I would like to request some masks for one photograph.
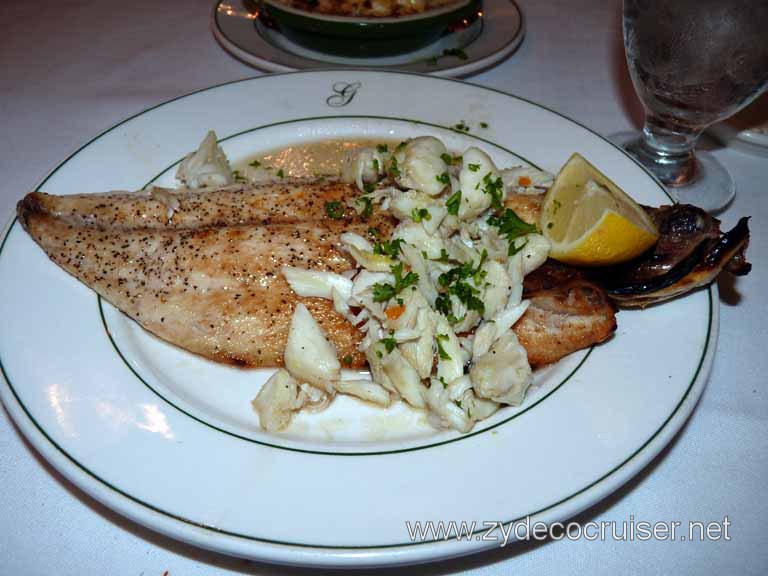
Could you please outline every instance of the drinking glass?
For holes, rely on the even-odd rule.
[[[616,135],[615,139],[665,184],[679,201],[696,205],[710,211],[717,211],[729,203],[735,192],[734,180],[729,173],[711,154],[700,151],[694,155],[693,146],[705,128],[734,114],[754,100],[768,85],[768,0],[623,0],[623,28],[626,57],[634,87],[645,109],[645,122],[641,133]]]

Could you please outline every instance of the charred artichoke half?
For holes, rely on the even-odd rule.
[[[612,300],[622,307],[643,307],[673,298],[711,283],[723,269],[737,276],[745,275],[752,269],[745,256],[749,238],[748,218],[743,216],[730,231],[723,233],[720,229],[720,221],[695,206],[687,205],[669,205],[656,208],[644,207],[655,223],[661,235],[655,246],[637,258],[623,264],[593,271],[594,277],[605,289]]]

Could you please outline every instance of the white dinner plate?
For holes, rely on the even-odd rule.
[[[255,11],[243,0],[217,0],[212,14],[211,27],[213,34],[222,47],[237,58],[262,70],[280,72],[333,67],[373,68],[423,73],[446,77],[462,77],[482,71],[500,62],[514,52],[523,40],[525,31],[523,14],[514,0],[494,0],[484,3],[483,16],[467,29],[445,35],[435,43],[416,51],[394,56],[375,58],[345,58],[308,49],[293,42],[278,31],[262,26]],[[444,55],[444,50],[462,50],[465,58]]]
[[[467,434],[429,429],[421,415],[398,405],[387,411],[370,409],[350,398],[339,398],[325,413],[300,416],[285,434],[261,432],[249,403],[271,371],[237,369],[208,362],[152,337],[54,264],[14,220],[0,246],[0,364],[6,381],[0,384],[1,398],[19,427],[45,458],[81,489],[123,515],[169,536],[220,552],[264,561],[317,566],[377,566],[427,561],[480,551],[500,543],[483,536],[488,522],[563,521],[605,497],[645,466],[682,426],[702,392],[712,361],[718,329],[718,305],[714,287],[644,311],[620,311],[616,335],[603,345],[576,353],[538,373],[523,406],[503,409]],[[114,126],[80,148],[43,180],[39,190],[61,194],[140,188],[153,178],[170,184],[175,164],[213,128],[232,161],[280,146],[329,138],[402,138],[432,133],[456,151],[475,144],[487,150],[501,167],[525,161],[554,172],[577,150],[643,204],[669,203],[662,187],[624,152],[580,124],[532,102],[499,91],[453,80],[395,72],[342,70],[271,75],[215,86],[163,103]],[[410,541],[407,523],[430,521],[476,522],[477,531],[470,540],[451,538]],[[463,120],[470,132],[450,128]],[[395,91],[409,94],[407,100],[392,96]]]

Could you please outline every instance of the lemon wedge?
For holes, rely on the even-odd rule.
[[[550,257],[566,263],[584,266],[604,266],[624,262],[640,255],[656,243],[659,235],[655,226],[643,209],[628,195],[579,154],[574,153],[560,171],[544,199],[540,217],[540,227],[551,244]]]

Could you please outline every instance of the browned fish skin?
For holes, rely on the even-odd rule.
[[[33,192],[17,205],[20,222],[51,259],[154,334],[188,350],[217,361],[255,367],[280,367],[294,304],[299,300],[279,271],[284,264],[340,272],[353,268],[353,262],[339,248],[341,232],[352,231],[365,235],[372,226],[387,238],[396,222],[377,210],[366,220],[349,211],[344,219],[333,220],[325,212],[325,201],[343,201],[359,194],[355,189],[339,182],[292,181],[256,187],[178,193],[180,205],[168,219],[168,206],[145,193],[118,193],[61,197]],[[599,287],[586,281],[577,271],[549,262],[525,279],[526,297],[531,299],[531,307],[515,328],[533,367],[551,363],[574,351],[605,340],[615,328],[614,310]],[[301,298],[338,348],[339,358],[351,357],[350,367],[365,367],[365,357],[356,350],[363,335],[333,309],[331,302],[318,298]],[[522,214],[531,217],[538,208],[538,197],[516,197]]]
[[[252,224],[289,223],[329,219],[325,211],[325,202],[342,201],[358,194],[346,184],[335,180],[309,182],[299,179],[288,179],[280,182],[257,186],[237,185],[215,190],[163,190],[180,203],[168,218],[168,206],[147,192],[119,192],[58,196],[38,192],[27,195],[23,202],[27,210],[45,212],[76,226],[94,226],[113,229],[147,228],[152,229],[169,229],[215,227]]]
[[[154,334],[186,349],[215,360],[249,366],[280,366],[290,320],[297,298],[279,271],[283,264],[339,272],[353,268],[353,263],[339,248],[339,236],[347,230],[365,235],[371,226],[388,236],[394,224],[390,217],[376,212],[367,220],[354,215],[335,221],[324,213],[327,199],[343,199],[357,195],[350,187],[337,183],[322,185],[306,183],[302,186],[282,185],[237,192],[210,192],[181,198],[181,208],[166,225],[168,207],[146,196],[133,197],[129,194],[63,197],[32,193],[18,204],[18,219],[51,259]],[[317,298],[302,299],[337,347],[340,358],[352,357],[351,367],[365,367],[365,358],[356,349],[362,334],[334,310],[331,302]],[[197,222],[192,211],[198,211]]]
[[[511,209],[525,222],[531,224],[538,224],[541,211],[541,206],[543,202],[543,195],[511,194],[505,199],[504,203],[505,207]]]
[[[513,329],[528,353],[529,362],[534,368],[555,362],[566,355],[608,339],[616,329],[615,309],[604,291],[578,270],[549,259],[545,264],[525,277],[524,284],[524,297],[530,300],[530,307]]]

